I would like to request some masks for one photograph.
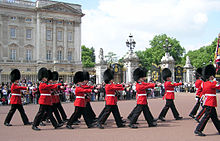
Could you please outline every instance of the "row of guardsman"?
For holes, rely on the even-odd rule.
[[[57,83],[58,77],[58,72],[52,72],[45,68],[41,68],[38,73],[38,78],[40,82],[39,88],[40,94],[39,102],[40,106],[38,111],[34,119],[33,123],[29,122],[28,118],[25,113],[21,101],[21,90],[27,89],[27,87],[22,87],[18,85],[20,77],[20,72],[17,68],[10,73],[12,83],[11,90],[12,96],[10,102],[11,108],[5,120],[4,125],[7,126],[11,126],[10,121],[17,108],[21,115],[24,125],[32,125],[32,129],[37,131],[40,130],[39,125],[46,125],[42,122],[47,119],[49,119],[54,127],[55,129],[61,127],[66,121],[66,128],[70,129],[74,129],[72,126],[79,123],[79,119],[82,114],[88,128],[97,127],[104,130],[103,124],[104,125],[108,117],[112,112],[118,128],[125,127],[125,120],[122,119],[117,104],[117,98],[116,91],[122,91],[127,87],[123,84],[114,84],[113,80],[114,72],[108,69],[104,72],[105,89],[106,93],[105,100],[105,107],[97,118],[90,104],[90,92],[97,93],[100,86],[90,86],[87,84],[89,80],[89,73],[85,71],[79,71],[75,73],[74,82],[76,85],[75,92],[76,100],[74,101],[75,111],[68,120],[60,101],[59,96],[57,91],[64,88],[63,84]],[[162,74],[164,82],[165,94],[163,99],[166,99],[166,103],[159,116],[156,120],[151,113],[147,101],[146,89],[153,88],[157,86],[161,86],[161,83],[145,83],[147,69],[141,68],[136,68],[133,74],[133,77],[136,82],[136,94],[137,104],[128,117],[130,122],[128,126],[131,128],[138,128],[137,123],[138,118],[142,111],[149,127],[153,127],[157,126],[157,120],[165,121],[165,117],[170,107],[176,120],[180,120],[182,119],[177,110],[174,103],[174,89],[176,86],[183,85],[183,83],[175,83],[171,82],[171,71],[167,68],[163,69]],[[196,91],[197,102],[189,116],[195,118],[199,123],[197,127],[194,133],[200,136],[206,136],[202,131],[210,117],[220,134],[220,122],[218,119],[215,107],[217,106],[216,93],[216,89],[220,89],[215,80],[214,82],[215,72],[215,67],[212,65],[207,65],[204,69],[198,68],[196,72],[197,81],[196,82],[197,93]],[[202,101],[203,109],[196,118],[194,117]],[[205,115],[200,122],[199,121],[203,114]],[[54,119],[53,112],[55,116]]]

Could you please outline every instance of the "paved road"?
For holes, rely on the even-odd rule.
[[[175,103],[180,115],[184,117],[184,119],[180,121],[174,120],[170,109],[166,117],[167,122],[158,122],[158,126],[149,128],[146,121],[145,121],[142,113],[138,121],[140,123],[138,129],[122,128],[117,128],[112,115],[109,118],[104,130],[96,128],[90,129],[87,128],[83,119],[81,119],[81,124],[77,126],[72,130],[66,129],[65,127],[55,130],[49,123],[46,127],[42,127],[38,126],[43,130],[39,131],[33,131],[30,126],[24,126],[18,111],[15,114],[11,122],[13,126],[9,127],[4,126],[3,123],[10,106],[0,106],[0,139],[6,141],[66,141],[70,140],[79,141],[121,141],[147,141],[145,140],[151,141],[155,140],[162,141],[160,140],[169,141],[189,141],[196,140],[219,141],[220,137],[217,133],[217,131],[211,121],[209,121],[204,131],[204,133],[208,136],[204,137],[195,136],[193,132],[197,124],[198,123],[188,117],[188,115],[195,103],[195,94],[185,93],[177,93]],[[156,118],[165,104],[165,101],[160,98],[154,99],[148,99],[149,106],[152,113]],[[136,104],[134,99],[129,101],[119,101],[118,104],[121,114],[125,119]],[[25,105],[24,108],[31,122],[33,120],[40,105]],[[104,102],[92,102],[91,104],[97,116],[104,106]],[[74,107],[72,103],[63,103],[63,106],[69,118],[73,111],[74,111]],[[220,115],[220,102],[217,108],[218,115]],[[220,96],[218,94],[218,102]]]

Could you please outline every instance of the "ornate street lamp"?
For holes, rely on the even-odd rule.
[[[168,39],[166,39],[165,41],[165,45],[164,43],[163,48],[164,48],[166,53],[168,53],[172,46],[171,47],[171,43],[170,45]]]
[[[133,50],[135,47],[136,42],[134,40],[132,35],[130,33],[129,38],[130,39],[126,41],[126,44],[130,51],[133,52]]]

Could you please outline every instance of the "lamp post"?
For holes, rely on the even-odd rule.
[[[171,43],[170,45],[168,39],[166,39],[165,41],[165,45],[164,43],[163,48],[164,48],[166,53],[168,53],[172,46],[171,47]]]
[[[133,53],[133,50],[135,47],[136,42],[134,40],[132,35],[130,33],[129,37],[129,41],[127,38],[126,44],[130,51],[131,52]]]

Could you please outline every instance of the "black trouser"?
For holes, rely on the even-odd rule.
[[[67,118],[67,116],[61,104],[61,102],[54,104],[58,107],[57,108],[61,115],[63,120],[66,120]]]
[[[56,118],[58,123],[61,124],[62,122],[62,120],[58,111],[58,108],[56,103],[55,102],[52,106],[53,110],[53,112]]]
[[[136,122],[142,111],[143,111],[144,116],[146,121],[147,121],[149,125],[152,125],[153,124],[153,120],[152,115],[149,109],[148,105],[140,105],[138,104],[135,108],[133,112],[133,114],[130,119],[131,119],[130,125],[131,124],[137,123]]]
[[[85,121],[87,126],[90,126],[92,123],[92,118],[91,120],[88,114],[86,114],[85,107],[80,107],[76,106],[75,109],[74,113],[73,113],[67,123],[67,125],[72,125],[74,121],[76,121],[77,120],[79,116],[83,115],[83,117]]]
[[[173,99],[166,99],[166,104],[164,108],[162,110],[159,116],[159,119],[161,117],[165,118],[166,115],[169,109],[170,108],[171,108],[174,118],[178,118],[179,116],[179,114],[174,104],[174,103]]]
[[[10,123],[11,120],[16,110],[17,108],[20,113],[23,123],[26,124],[29,122],[27,115],[25,113],[23,106],[20,104],[12,104],[11,107],[11,109],[10,109],[8,114],[4,122],[5,123]]]
[[[90,117],[91,119],[95,119],[96,117],[96,115],[93,110],[91,106],[90,102],[86,102],[86,112]]]
[[[33,126],[39,126],[39,124],[42,120],[43,116],[45,113],[46,111],[46,113],[49,118],[51,122],[54,127],[57,127],[57,123],[52,113],[53,111],[52,106],[48,105],[40,105],[39,110],[36,116],[35,117],[34,121]]]
[[[101,116],[98,120],[97,122],[100,123],[104,123],[106,121],[112,111],[115,120],[118,127],[122,126],[122,122],[118,107],[117,105],[105,105],[105,108],[102,110],[104,110],[102,115],[101,113]]]
[[[128,118],[129,119],[131,120],[131,118],[136,110],[138,106],[137,104],[135,107],[129,115]],[[150,111],[149,109],[149,115],[154,121],[154,118],[151,112]],[[138,120],[134,121],[134,123],[138,122],[136,121]],[[149,107],[148,106],[148,108],[149,108]]]
[[[196,130],[202,132],[204,129],[209,119],[211,118],[213,123],[220,134],[220,122],[217,116],[217,113],[215,107],[205,106],[206,109],[204,117],[202,119],[196,128]]]
[[[197,101],[196,104],[192,110],[190,114],[190,115],[194,115],[192,116],[196,115],[197,112],[199,108],[200,104],[200,98],[197,97]]]
[[[196,120],[200,120],[201,116],[202,117],[206,110],[206,107],[204,106],[202,106],[202,109],[199,113],[195,118]]]

